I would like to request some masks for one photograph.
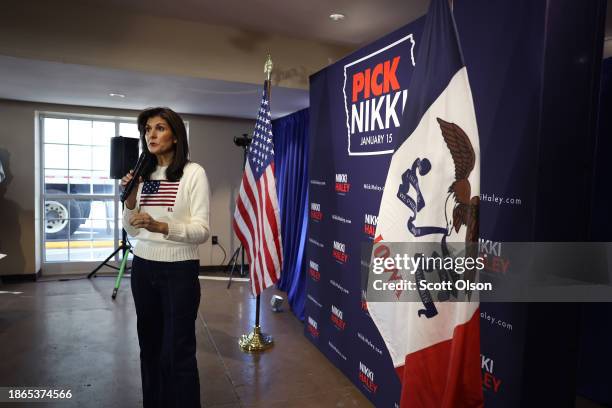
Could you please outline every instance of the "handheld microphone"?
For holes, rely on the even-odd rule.
[[[139,179],[145,164],[147,161],[147,153],[143,152],[139,157],[134,168],[133,177],[122,192],[120,196],[120,199],[122,203],[127,199],[134,187],[138,185]]]

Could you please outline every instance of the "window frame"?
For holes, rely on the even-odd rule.
[[[87,114],[39,111],[36,118],[39,132],[39,172],[38,176],[41,181],[37,192],[41,211],[40,218],[40,233],[39,237],[40,247],[40,259],[45,271],[52,270],[52,272],[69,272],[76,268],[82,271],[83,267],[100,263],[104,260],[70,260],[71,247],[67,245],[67,260],[48,260],[46,244],[47,240],[45,228],[45,202],[51,197],[58,200],[76,200],[103,201],[111,201],[114,215],[113,221],[114,225],[112,234],[113,248],[109,250],[108,256],[117,248],[121,237],[121,230],[119,226],[122,216],[121,206],[119,200],[120,194],[118,186],[118,180],[114,180],[114,194],[95,194],[91,189],[89,193],[70,193],[70,178],[67,182],[67,192],[63,194],[54,194],[49,197],[46,191],[45,170],[54,168],[45,168],[45,119],[82,120],[105,122],[112,122],[114,126],[114,136],[119,135],[120,123],[136,124],[136,117],[112,116]],[[114,265],[119,263],[121,254],[117,253],[109,262]],[[70,168],[70,148],[68,148],[68,168],[59,170],[75,170]],[[70,144],[70,127],[68,127],[68,138],[66,146],[80,144]],[[68,232],[67,242],[74,241]],[[83,146],[102,146],[100,145],[88,144]],[[67,268],[61,267],[71,265]],[[86,171],[96,171],[92,169]],[[90,238],[89,242],[94,242]]]

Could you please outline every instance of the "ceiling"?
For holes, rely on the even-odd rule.
[[[121,10],[160,17],[167,17],[212,24],[233,26],[238,28],[268,33],[283,34],[294,37],[354,46],[364,45],[412,21],[425,14],[430,1],[426,0],[244,0],[176,0],[170,3],[166,0],[80,0],[81,4],[116,8]],[[608,0],[605,34],[608,39],[612,39],[612,0]],[[347,18],[340,22],[334,22],[328,18],[331,13],[343,13]]]
[[[168,106],[180,113],[236,117],[241,118],[254,118],[261,99],[262,86],[251,84],[177,76],[148,74],[137,72],[72,64],[24,59],[0,55],[0,78],[3,78],[0,90],[0,97],[6,99],[85,106],[141,110],[146,107],[155,106]],[[271,93],[271,105],[273,118],[281,117],[308,106],[308,91],[296,89],[273,87]],[[110,93],[123,93],[126,98],[110,97]]]
[[[250,84],[179,76],[148,74],[140,72],[58,62],[45,61],[0,55],[0,76],[2,83],[0,98],[26,101],[112,108],[140,109],[153,105],[169,106],[182,113],[225,116],[254,119],[259,102],[261,86]],[[249,31],[276,34],[324,43],[348,45],[355,49],[417,18],[425,13],[430,0],[310,0],[306,1],[288,0],[227,0],[221,1],[193,0],[78,0],[79,7],[90,7],[93,12],[102,8],[117,13],[148,15],[222,26],[230,26]],[[272,91],[272,115],[277,118],[308,106],[308,91],[276,87]],[[335,11],[346,15],[346,20],[334,23],[328,16]],[[58,6],[70,11],[71,0],[61,1]],[[126,98],[113,98],[108,95],[113,92],[125,94]],[[36,7],[38,0],[30,0],[29,7]]]
[[[358,46],[376,39],[412,21],[426,13],[430,0],[245,0],[177,0],[170,2],[166,0],[81,0],[79,3],[120,9],[131,12],[162,17],[167,17],[219,25],[226,25],[259,32],[281,34],[297,38],[315,40],[339,44]],[[343,13],[347,18],[340,22],[334,22],[328,17],[332,13]]]

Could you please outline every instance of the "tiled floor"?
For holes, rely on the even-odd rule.
[[[0,293],[0,386],[64,386],[72,389],[73,397],[71,401],[36,406],[79,407],[137,407],[141,405],[141,390],[135,313],[128,279],[124,280],[116,301],[110,298],[114,281],[111,277],[100,277],[90,280],[56,281],[2,285],[0,291],[23,292],[18,294]],[[237,345],[237,338],[252,328],[255,310],[255,301],[244,282],[234,282],[228,291],[224,281],[201,280],[202,298],[197,324],[198,358],[203,406],[212,408],[261,407],[371,407],[370,402],[302,335],[302,325],[286,307],[283,313],[271,313],[268,300],[277,291],[268,289],[262,297],[261,327],[275,338],[275,346],[264,354],[252,355],[241,352]]]

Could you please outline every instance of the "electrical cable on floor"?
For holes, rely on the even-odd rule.
[[[56,282],[61,282],[78,280],[82,280],[87,279],[87,275],[82,275],[84,276],[80,276],[68,278],[64,277],[52,278],[44,278],[36,280],[35,283]]]
[[[66,281],[80,280],[87,279],[87,278],[86,274],[85,276],[72,278],[60,278],[55,281],[63,282]],[[47,281],[46,279],[45,281]]]

